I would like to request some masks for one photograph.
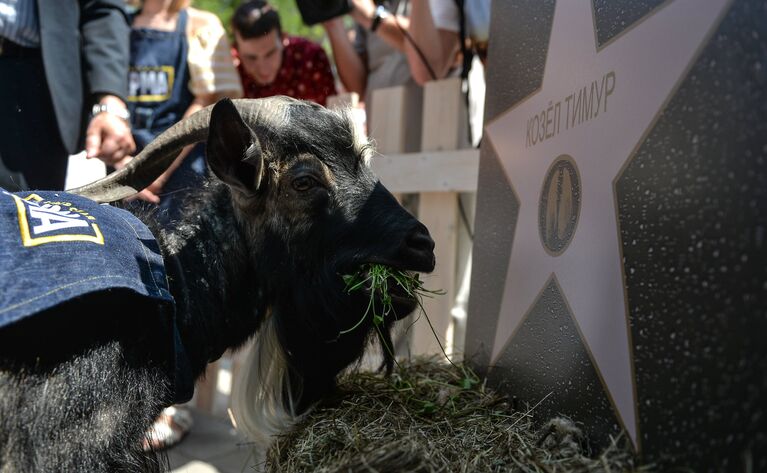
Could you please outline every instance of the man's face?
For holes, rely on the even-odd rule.
[[[243,39],[239,33],[235,31],[236,45],[242,65],[247,73],[260,85],[269,85],[274,81],[281,66],[283,56],[282,52],[284,47],[280,36],[275,29],[265,35],[257,38]]]

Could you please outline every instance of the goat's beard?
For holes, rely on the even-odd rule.
[[[232,413],[237,428],[244,433],[265,453],[274,437],[289,429],[320,400],[334,390],[336,375],[362,357],[369,338],[371,324],[366,324],[353,333],[343,335],[337,340],[329,342],[312,331],[309,338],[297,337],[288,342],[287,338],[296,336],[296,332],[280,324],[279,315],[272,313],[264,322],[255,336],[235,381],[232,394]],[[388,328],[380,327],[388,333]]]
[[[372,314],[365,314],[370,295],[367,291],[346,293],[337,272],[328,271],[308,287],[279,285],[292,288],[288,300],[298,304],[276,309],[267,316],[256,335],[234,384],[232,396],[232,409],[237,428],[245,433],[265,452],[274,436],[284,432],[296,423],[314,404],[334,391],[337,374],[361,359],[372,337],[379,338],[385,367],[389,372],[393,365],[392,344],[390,330],[395,318],[390,316],[374,330]],[[393,302],[397,317],[408,315],[415,307],[418,301],[395,294]],[[346,333],[340,333],[364,318],[360,326]],[[317,287],[335,288],[335,290],[321,291],[311,290]]]
[[[233,385],[232,400],[232,415],[236,428],[252,439],[263,453],[267,450],[274,436],[283,432],[292,426],[297,419],[296,411],[292,403],[291,385],[288,374],[289,370],[285,354],[278,340],[276,324],[273,317],[269,315],[247,349],[248,353]],[[284,396],[287,390],[288,396]]]

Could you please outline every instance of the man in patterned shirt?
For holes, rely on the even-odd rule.
[[[243,3],[235,12],[231,21],[236,41],[233,55],[243,84],[244,96],[248,98],[259,98],[277,95],[284,95],[325,105],[327,97],[336,93],[334,79],[327,56],[321,46],[303,38],[289,36],[282,33],[279,15],[274,8],[262,0],[254,0]]]

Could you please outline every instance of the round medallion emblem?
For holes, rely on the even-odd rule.
[[[553,256],[557,256],[563,253],[573,238],[577,225],[580,211],[581,199],[581,192],[579,175],[574,160],[569,155],[560,155],[550,167],[547,172],[541,193],[539,204],[539,232],[542,244],[547,252]]]

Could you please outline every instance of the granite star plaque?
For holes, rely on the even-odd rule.
[[[767,349],[760,338],[767,333],[767,257],[763,240],[767,222],[767,103],[765,99],[767,35],[764,2],[715,0],[623,1],[572,0],[556,2],[511,1],[494,3],[488,71],[488,106],[480,169],[474,264],[466,354],[495,381],[532,405],[542,400],[540,414],[569,413],[585,424],[596,444],[622,432],[646,459],[706,469],[741,471],[748,465],[763,465],[767,376]]]

